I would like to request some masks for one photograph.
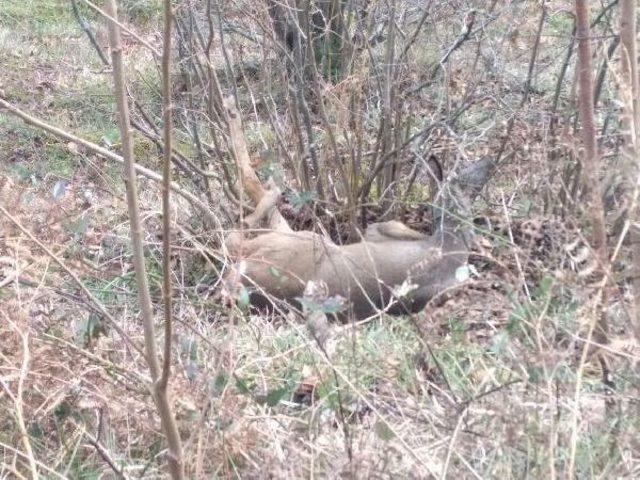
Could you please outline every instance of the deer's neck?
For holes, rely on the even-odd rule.
[[[472,233],[470,226],[461,220],[458,215],[449,212],[443,209],[436,216],[436,227],[434,235],[433,235],[437,245],[444,252],[468,252]]]

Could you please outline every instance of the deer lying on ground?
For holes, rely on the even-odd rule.
[[[234,240],[231,250],[240,261],[243,285],[252,290],[250,297],[251,304],[260,306],[269,304],[269,296],[296,305],[303,296],[307,282],[323,283],[329,296],[340,295],[347,300],[347,314],[356,319],[364,319],[384,310],[394,315],[420,311],[435,296],[458,283],[457,273],[468,261],[471,227],[460,218],[468,213],[471,204],[490,176],[494,163],[486,158],[466,167],[457,177],[442,185],[434,209],[435,233],[429,236],[413,230],[398,221],[370,224],[361,242],[347,245],[337,245],[321,235],[310,232],[274,231],[262,234],[250,240]],[[267,194],[256,210],[256,217],[267,216],[276,203]],[[397,287],[409,285],[409,292],[403,296],[396,295]],[[249,223],[255,223],[259,218],[252,218]]]

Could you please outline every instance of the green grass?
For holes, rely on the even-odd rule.
[[[37,183],[47,178],[66,178],[71,177],[76,166],[77,157],[69,152],[65,145],[46,135],[30,128],[15,118],[0,115],[0,127],[6,132],[0,140],[0,155],[12,161],[6,162],[6,172],[23,182]]]
[[[554,35],[567,36],[567,43],[568,41],[568,37],[571,33],[573,28],[574,20],[573,16],[566,11],[559,11],[559,12],[548,15],[546,21],[547,32],[546,33]]]
[[[121,0],[119,3],[121,9],[127,16],[130,21],[141,26],[147,26],[158,21],[158,20],[162,15],[162,0]]]
[[[56,34],[67,33],[71,31],[74,26],[75,22],[71,13],[70,3],[59,0],[3,0],[0,10],[0,26],[16,31],[16,27],[20,26],[20,31],[38,36]]]
[[[98,78],[82,79],[77,78],[74,87],[54,92],[52,110],[59,112],[73,112],[71,119],[72,126],[81,128],[83,132],[104,135],[117,128],[113,92],[107,76],[97,77]]]

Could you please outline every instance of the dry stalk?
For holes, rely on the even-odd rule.
[[[182,460],[182,454],[179,433],[167,393],[168,369],[161,370],[156,343],[153,312],[144,257],[143,231],[139,208],[134,153],[125,83],[125,77],[121,41],[120,27],[117,21],[117,6],[115,0],[108,0],[107,11],[109,18],[109,38],[111,50],[115,96],[119,115],[119,124],[121,135],[128,210],[129,214],[133,260],[145,340],[146,359],[151,375],[153,396],[161,421],[163,431],[167,439],[169,449],[167,461],[172,479],[184,479]],[[171,179],[165,176],[163,180],[164,192],[167,199]],[[170,4],[165,4],[165,22],[171,22],[171,11]],[[170,51],[163,54],[163,73],[169,57]],[[165,151],[170,159],[171,151],[169,143],[165,143]],[[165,125],[165,142],[170,135],[169,125]],[[169,111],[164,113],[170,115],[170,103],[164,98],[164,108],[169,107]],[[163,85],[170,80],[163,78]],[[165,218],[168,218],[168,211],[165,211]],[[167,357],[165,364],[171,360]],[[170,342],[170,337],[164,340]]]
[[[25,451],[25,455],[27,458],[32,479],[39,479],[37,464],[31,444],[24,417],[23,404],[24,383],[29,372],[30,355],[28,335],[28,330],[23,332],[17,324],[5,315],[5,321],[6,321],[20,338],[22,345],[22,359],[18,381],[16,395],[12,393],[4,381],[0,382],[6,394],[10,397],[14,404],[15,416],[23,446]]]
[[[120,336],[125,343],[127,349],[131,348],[143,356],[143,353],[139,347],[131,341],[128,335],[124,332],[115,318],[110,314],[106,308],[93,294],[84,284],[77,274],[70,269],[62,260],[62,259],[40,241],[15,218],[0,204],[0,212],[9,220],[24,234],[41,249],[57,264],[63,269],[79,287],[89,300],[93,303],[103,316]]]
[[[37,465],[43,470],[47,472],[49,476],[46,478],[56,478],[62,480],[68,480],[69,477],[60,474],[50,467],[44,463],[37,461]],[[23,452],[8,444],[0,441],[0,448],[5,452],[11,452],[17,456],[23,458],[26,456]],[[20,475],[19,472],[13,471],[11,472]],[[3,462],[2,466],[4,467],[7,465]]]

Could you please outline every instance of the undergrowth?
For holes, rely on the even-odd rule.
[[[592,355],[581,365],[582,342],[590,317],[591,285],[558,269],[554,258],[540,260],[504,233],[481,230],[486,264],[458,294],[411,317],[379,317],[360,325],[328,323],[323,340],[314,339],[308,320],[298,315],[255,315],[237,306],[223,307],[217,268],[225,266],[222,248],[188,204],[177,198],[173,206],[177,225],[174,257],[175,320],[171,395],[185,448],[184,461],[188,478],[552,478],[562,475],[575,443],[577,478],[636,478],[640,475],[638,351],[624,322],[625,292],[612,296],[610,360],[616,389],[605,393],[600,367]],[[0,240],[0,478],[27,477],[29,460],[22,436],[25,432],[42,478],[164,478],[165,450],[160,426],[148,385],[149,374],[143,356],[107,323],[66,272],[8,219],[1,217]],[[41,133],[0,112],[0,202],[21,224],[54,252],[117,320],[118,326],[137,347],[144,342],[136,295],[120,167]],[[0,88],[10,101],[84,137],[118,151],[119,141],[109,76],[74,21],[67,2],[4,0],[0,13]],[[157,335],[161,338],[160,187],[149,180],[140,181],[148,271],[157,318]],[[138,69],[132,60],[128,65],[135,95],[159,117],[156,68]],[[123,1],[127,20],[147,32],[158,28],[160,1]],[[140,162],[155,169],[161,153],[149,139],[136,136],[136,153]],[[257,120],[247,126],[252,150],[274,141],[274,132]],[[482,129],[494,121],[495,113],[479,105],[460,123]],[[541,199],[528,191],[510,209],[523,219],[539,211],[530,206]],[[513,187],[538,168],[533,159],[527,169],[505,169],[502,186]],[[440,58],[432,43],[413,59],[427,66]],[[549,23],[550,34],[565,33],[570,24],[556,14]],[[132,42],[130,56],[149,61],[149,53]],[[503,198],[490,198],[481,208],[501,211]],[[190,155],[197,151],[181,137],[177,146]],[[411,195],[420,197],[425,187],[418,185]],[[81,12],[92,20],[98,18],[84,7]],[[540,88],[553,85],[548,75]]]

